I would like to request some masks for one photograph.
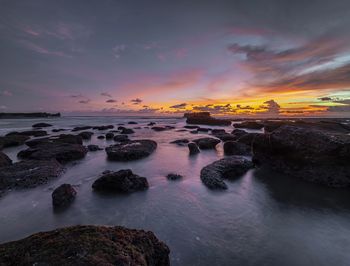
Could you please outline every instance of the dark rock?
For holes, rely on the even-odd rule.
[[[52,132],[56,133],[59,132],[63,131],[67,131],[67,129],[64,129],[60,128],[58,129],[52,129]]]
[[[157,144],[155,141],[151,140],[131,140],[133,141],[128,141],[110,146],[106,148],[106,152],[110,160],[119,161],[126,161],[140,159],[149,156],[157,148]]]
[[[225,134],[227,132],[223,129],[212,129],[211,132],[213,135]]]
[[[200,151],[196,143],[191,142],[191,143],[188,144],[189,151],[190,155],[194,155],[199,153]]]
[[[139,124],[137,122],[133,121],[129,121],[128,124]]]
[[[170,173],[167,175],[167,179],[172,180],[177,180],[183,178],[183,176],[175,173]]]
[[[253,144],[253,159],[255,163],[261,166],[267,166],[274,170],[300,179],[333,187],[345,187],[350,186],[350,167],[349,163],[350,157],[350,136],[347,134],[331,132],[317,128],[304,127],[284,125],[276,129],[270,133],[261,134],[254,139]]]
[[[230,133],[233,135],[237,137],[238,138],[244,135],[249,134],[244,130],[239,129],[235,129]]]
[[[8,135],[10,136],[6,136],[0,137],[0,150],[3,148],[11,147],[16,146],[23,145],[25,141],[29,139],[29,136],[23,135]]]
[[[159,241],[153,233],[140,230],[133,230],[118,226],[114,227],[98,226],[84,226],[81,225],[63,228],[47,232],[41,232],[20,240],[6,243],[0,245],[0,265],[85,265],[89,266],[98,265],[110,265],[127,266],[131,265],[148,266],[169,266],[169,249],[163,242]]]
[[[230,156],[214,162],[206,166],[201,170],[200,177],[202,181],[208,188],[213,189],[227,189],[227,186],[223,179],[233,179],[237,178],[241,176],[246,172],[253,167],[253,163],[245,158],[238,156]]]
[[[264,124],[258,122],[252,121],[244,121],[244,122],[236,124],[234,124],[234,127],[237,128],[242,128],[253,129],[258,130],[263,128],[264,126]]]
[[[157,123],[153,122],[151,122],[146,125],[148,126],[153,126]]]
[[[103,131],[104,130],[113,129],[114,127],[114,125],[104,125],[102,126],[97,126],[93,127],[93,129]]]
[[[169,130],[165,127],[159,126],[155,126],[151,128],[152,130],[160,132],[158,131],[164,131]]]
[[[7,134],[6,135],[6,136],[19,135],[30,136],[39,137],[48,135],[46,131],[42,130],[28,130],[30,131],[16,132],[11,132]]]
[[[170,142],[171,144],[184,145],[188,144],[189,142],[189,140],[187,139],[180,139]]]
[[[114,134],[110,132],[105,135],[105,136],[107,140],[113,139],[114,135]]]
[[[232,141],[237,139],[238,138],[234,135],[227,133],[221,133],[217,134],[213,134],[215,137],[225,142],[228,141]]]
[[[115,136],[114,136],[113,140],[117,142],[122,142],[129,141],[128,135],[117,135]]]
[[[184,125],[184,128],[191,129],[197,129],[201,127],[197,126],[186,125],[185,127]]]
[[[31,126],[34,128],[41,128],[46,127],[50,127],[53,125],[46,123],[37,123]]]
[[[208,132],[212,129],[208,128],[202,128],[201,127],[197,128],[197,131],[200,132]]]
[[[215,149],[216,145],[221,142],[220,141],[220,140],[213,138],[205,137],[207,138],[201,138],[193,140],[193,142],[197,144],[200,149]]]
[[[238,142],[243,143],[249,146],[251,146],[253,141],[254,141],[255,138],[260,136],[264,134],[261,133],[248,133],[238,138],[237,139]]]
[[[125,125],[123,124],[125,123],[119,123],[116,125],[121,126]]]
[[[131,134],[135,133],[133,129],[128,128],[124,128],[121,130],[121,134]]]
[[[87,149],[83,146],[79,144],[74,144],[59,142],[43,142],[36,145],[25,150],[23,150],[18,153],[18,157],[23,159],[38,160],[46,160],[55,159],[60,162],[63,163],[75,160],[82,159],[87,154]]]
[[[105,136],[103,135],[101,135],[96,138],[100,139],[105,139]]]
[[[198,131],[197,130],[193,130],[189,132],[192,134],[198,134]]]
[[[93,152],[94,151],[104,150],[101,148],[97,145],[88,145],[87,148],[88,150]]]
[[[187,132],[189,130],[183,129],[178,129],[180,130],[176,130],[176,132]]]
[[[164,127],[168,130],[174,129],[177,127],[173,126],[167,125]]]
[[[90,140],[92,136],[94,133],[89,131],[85,131],[78,134],[78,135],[82,137],[82,139],[86,140]]]
[[[90,126],[78,126],[80,127],[76,127],[72,129],[73,132],[85,130],[92,129],[92,127]]]
[[[117,192],[128,193],[136,191],[144,190],[148,188],[148,183],[146,177],[141,177],[137,175],[132,173],[130,169],[120,170],[116,172],[111,172],[113,171],[106,172],[93,183],[92,188],[98,191],[106,191]]]
[[[62,185],[55,189],[52,194],[52,203],[55,208],[60,208],[65,207],[67,206],[73,202],[75,198],[77,193],[73,186],[69,184],[62,184]]]
[[[8,166],[2,167],[0,173],[0,192],[8,189],[25,188],[35,187],[39,185],[47,183],[50,179],[58,177],[63,171],[63,167],[55,160],[44,161],[30,160],[21,161]]]
[[[251,147],[243,143],[242,143],[235,141],[228,141],[223,144],[224,152],[227,155],[250,155],[251,153]]]
[[[3,167],[8,166],[12,164],[12,160],[4,153],[0,151],[0,168]]]
[[[211,117],[209,112],[200,112],[196,113],[187,113],[183,116],[187,118],[186,122],[189,124],[194,124],[211,125],[226,126],[231,125],[231,121],[223,119],[218,119]]]

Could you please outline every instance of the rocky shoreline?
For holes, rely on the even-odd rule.
[[[224,157],[203,167],[198,177],[208,189],[227,190],[229,187],[225,180],[233,181],[242,176],[249,170],[259,171],[266,168],[305,181],[334,188],[350,186],[350,125],[339,120],[284,120],[234,121],[230,130],[219,128],[208,128],[199,125],[226,125],[228,124],[203,115],[195,126],[191,116],[189,124],[179,129],[172,125],[156,125],[152,123],[142,129],[157,134],[165,134],[170,131],[190,133],[193,137],[175,139],[168,144],[180,149],[187,149],[189,158],[201,157],[201,153],[215,151],[221,144],[224,152]],[[81,126],[70,129],[50,129],[53,125],[45,123],[34,124],[31,130],[11,132],[0,137],[0,164],[0,195],[15,189],[27,189],[46,184],[63,173],[67,163],[81,160],[90,152],[104,152],[107,160],[121,163],[143,159],[150,156],[157,151],[159,145],[155,140],[132,137],[142,128],[137,122],[131,121],[127,125],[138,125],[131,128],[120,125]],[[48,263],[49,259],[54,258],[66,265],[76,265],[79,257],[87,265],[95,260],[105,263],[118,260],[121,265],[169,265],[169,249],[165,244],[158,241],[153,234],[119,227],[112,228],[83,226],[65,228],[45,233],[39,233],[25,239],[0,245],[0,264],[13,265],[14,258],[23,263]],[[105,171],[97,177],[92,185],[92,190],[96,192],[128,193],[141,191],[149,189],[148,178],[140,176],[129,169],[121,169],[117,171]],[[54,208],[69,207],[80,193],[70,184],[62,184],[52,192],[52,203]],[[61,246],[49,245],[48,253],[40,254],[39,250],[30,248],[46,246],[47,237],[55,239],[62,245],[66,245],[62,236],[69,237],[74,236],[76,246],[67,244],[70,250],[61,250]],[[89,242],[81,242],[86,235],[89,239],[91,233],[92,241],[97,241],[105,251],[117,246],[116,251],[109,251],[105,254],[94,255],[96,251]],[[27,146],[17,153],[20,161],[14,163],[6,154],[6,147]],[[90,144],[86,145],[95,134],[94,138],[106,140],[106,145],[102,147]],[[170,173],[165,177],[169,180],[181,181],[184,177],[176,173]],[[121,234],[125,239],[121,241],[126,245],[116,244],[112,234]],[[68,261],[60,257],[65,251],[72,255]],[[108,242],[101,238],[101,233],[112,239]],[[81,238],[76,238],[77,231],[81,233]],[[66,134],[57,133],[61,131],[71,131]],[[85,247],[78,251],[80,245]]]

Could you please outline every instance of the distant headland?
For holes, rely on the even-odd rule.
[[[17,119],[24,118],[46,118],[55,117],[59,117],[62,115],[59,113],[52,113],[54,114],[43,112],[37,112],[35,113],[0,113],[0,119],[14,119],[19,118]]]

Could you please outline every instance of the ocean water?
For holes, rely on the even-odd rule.
[[[124,123],[128,121],[137,121],[139,125],[126,125],[131,128],[142,126],[129,138],[136,139],[146,138],[156,140],[158,144],[157,150],[147,158],[131,162],[111,162],[107,160],[105,151],[91,152],[83,159],[66,165],[65,173],[48,184],[32,189],[11,192],[0,198],[0,243],[22,238],[30,234],[65,226],[79,224],[120,225],[132,228],[150,230],[170,247],[171,265],[306,265],[350,265],[350,194],[348,189],[331,189],[307,183],[284,176],[258,170],[251,170],[235,181],[228,181],[228,191],[210,191],[202,183],[199,177],[200,170],[206,165],[223,157],[222,143],[218,145],[216,150],[203,151],[196,156],[189,157],[187,147],[181,147],[168,142],[181,138],[192,139],[208,135],[204,134],[195,135],[174,130],[159,132],[143,128],[148,123],[153,121],[160,125],[172,125],[180,129],[185,125],[185,120],[174,118],[148,118],[82,117],[64,117],[55,119],[0,120],[0,135],[13,131],[29,130],[32,124],[39,122],[49,122],[56,128],[71,128],[82,125],[102,125]],[[91,188],[92,183],[104,170],[119,170],[129,168],[137,174],[148,178],[150,188],[146,191],[133,193],[128,195],[106,195],[94,193]],[[63,183],[72,183],[76,188],[78,193],[75,202],[63,212],[53,212],[51,197],[52,189]],[[93,139],[83,144],[97,144],[103,147],[113,144],[113,141],[100,140],[96,137],[104,132],[96,131]],[[15,161],[17,152],[25,148],[25,146],[2,150]],[[165,177],[170,171],[184,175],[183,180],[169,181]],[[224,127],[231,131],[233,127]]]

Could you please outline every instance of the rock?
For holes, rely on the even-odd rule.
[[[227,133],[220,133],[216,134],[213,134],[215,137],[225,142],[228,141],[232,141],[237,139],[238,138],[234,135]]]
[[[114,136],[113,140],[117,142],[122,142],[129,141],[128,135],[117,135],[115,136]]]
[[[151,122],[146,125],[148,126],[153,126],[157,123],[153,122]]]
[[[190,155],[194,155],[199,153],[200,151],[196,143],[191,142],[191,143],[188,144],[189,151]]]
[[[223,129],[212,129],[211,132],[213,135],[217,135],[224,134],[227,132]]]
[[[221,142],[220,141],[220,140],[213,138],[205,137],[207,138],[201,138],[193,140],[193,142],[197,144],[200,149],[215,149],[216,145]]]
[[[52,129],[52,132],[56,133],[59,132],[63,131],[67,131],[67,129],[64,129],[60,128],[58,129]]]
[[[163,242],[159,241],[153,233],[140,230],[127,229],[127,228],[118,226],[114,227],[100,226],[87,226],[79,225],[75,226],[62,228],[51,231],[37,233],[23,239],[6,243],[0,245],[0,265],[86,265],[90,266],[95,265],[110,265],[127,266],[131,265],[148,266],[169,266],[169,249]]]
[[[223,147],[224,149],[224,153],[227,155],[249,155],[251,154],[251,150],[250,146],[246,145],[246,144],[235,141],[228,141],[224,143]]]
[[[236,124],[234,124],[234,127],[237,128],[242,128],[253,129],[258,130],[263,128],[264,126],[264,124],[254,121],[244,121],[244,122]]]
[[[8,166],[2,167],[0,173],[0,192],[8,189],[27,188],[35,187],[39,185],[47,183],[50,179],[58,177],[63,171],[63,167],[55,160],[44,161],[30,160],[20,161]]]
[[[185,127],[184,125],[184,128],[189,129],[197,129],[201,127],[197,126],[186,125]]]
[[[20,151],[17,156],[22,159],[39,160],[46,160],[55,159],[60,162],[63,163],[75,160],[82,159],[87,154],[87,149],[83,146],[79,144],[74,144],[59,142],[43,142],[36,145],[25,150]]]
[[[202,128],[201,127],[197,128],[197,131],[200,132],[208,132],[212,129],[208,128]]]
[[[227,189],[227,186],[223,179],[234,179],[241,176],[246,172],[253,167],[253,163],[245,158],[238,156],[230,156],[214,162],[206,166],[201,170],[200,177],[202,181],[208,188],[213,189]]]
[[[179,140],[175,140],[169,143],[174,144],[181,145],[179,146],[185,145],[189,143],[189,140],[187,139],[177,139]]]
[[[264,134],[260,133],[246,133],[246,134],[238,138],[237,139],[238,142],[243,143],[249,146],[251,146],[253,141],[254,141],[254,139]]]
[[[128,124],[139,124],[137,122],[133,121],[129,121]]]
[[[36,139],[30,140],[25,142],[26,145],[30,147],[34,147],[40,144],[47,143],[59,143],[76,144],[80,144],[81,146],[82,142],[83,144],[82,137],[78,135],[64,134],[60,134],[59,136],[55,136],[43,138]]]
[[[238,138],[244,135],[249,134],[244,130],[239,129],[235,129],[230,133],[233,135],[237,137]]]
[[[50,127],[53,125],[46,123],[37,123],[31,126],[34,128],[41,128],[46,127]]]
[[[160,126],[155,126],[151,128],[153,130],[159,132],[160,131],[164,131],[168,130],[168,128]]]
[[[172,180],[177,180],[183,178],[183,176],[175,173],[170,173],[167,175],[167,179]]]
[[[101,148],[97,145],[88,145],[87,148],[88,150],[93,152],[94,151],[104,150]]]
[[[261,134],[253,140],[253,161],[260,166],[266,166],[274,170],[299,179],[332,187],[346,187],[350,186],[350,167],[349,163],[350,157],[350,136],[347,134],[331,132],[317,128],[304,127],[284,125],[276,129],[270,133]]]
[[[62,185],[55,189],[52,194],[52,203],[55,208],[60,208],[68,206],[69,204],[73,202],[75,198],[77,193],[73,186],[69,184],[62,184]]]
[[[105,135],[105,136],[107,140],[113,139],[114,135],[114,134],[110,132]]]
[[[101,135],[96,138],[100,139],[105,139],[105,136]]]
[[[114,125],[103,125],[101,126],[97,126],[93,127],[93,129],[103,131],[104,130],[113,129],[114,127]]]
[[[6,136],[17,135],[31,136],[38,137],[44,136],[48,135],[46,131],[42,130],[28,130],[30,131],[16,132],[11,132],[7,134],[6,135]]]
[[[92,129],[92,127],[90,126],[78,126],[80,127],[76,127],[72,129],[72,132],[80,131],[85,130]]]
[[[124,128],[121,130],[121,134],[131,134],[135,133],[133,129],[128,128]]]
[[[0,151],[0,168],[3,167],[8,166],[12,164],[12,160],[4,153]]]
[[[82,139],[86,140],[90,140],[92,136],[94,133],[89,131],[85,131],[78,134],[78,136],[82,137]]]
[[[23,145],[25,141],[29,139],[29,137],[25,135],[8,135],[10,136],[6,136],[0,137],[0,150],[4,148],[16,146]]]
[[[198,134],[198,131],[197,130],[193,130],[189,132],[192,134]]]
[[[227,126],[231,125],[231,121],[223,119],[218,119],[211,117],[209,112],[199,112],[195,113],[186,113],[185,112],[184,117],[188,119],[185,121],[189,124],[195,124],[210,125]]]
[[[135,160],[143,158],[149,156],[157,148],[157,144],[155,141],[151,140],[131,140],[133,141],[128,141],[110,146],[106,148],[106,152],[108,156],[108,159],[116,161],[124,161]]]
[[[94,182],[92,186],[93,189],[99,191],[106,191],[117,192],[128,193],[148,189],[148,183],[146,177],[141,177],[133,173],[129,168],[125,170],[120,170],[116,172],[112,172],[112,171],[105,173]]]

